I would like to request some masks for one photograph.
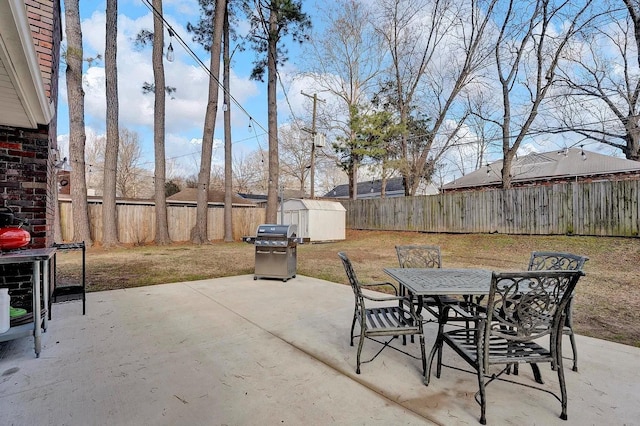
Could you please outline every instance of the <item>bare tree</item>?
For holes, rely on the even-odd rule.
[[[235,155],[233,161],[234,186],[239,193],[253,193],[251,192],[263,193],[267,188],[268,173],[267,170],[267,164],[265,164],[265,152],[262,150],[257,150],[246,155]]]
[[[128,198],[153,197],[154,191],[154,179],[147,170],[141,167],[140,160],[142,156],[139,135],[135,132],[122,127],[119,132],[119,148],[116,181],[116,195]],[[105,164],[104,159],[105,153],[106,139],[104,135],[96,135],[91,132],[87,135],[85,153],[86,163],[85,168],[88,188],[94,191],[96,195],[101,195],[104,187],[103,181]]]
[[[225,169],[224,165],[214,164],[211,169],[210,182],[210,190],[212,189],[220,191],[225,191]]]
[[[197,198],[196,223],[191,232],[191,242],[198,244],[208,243],[207,220],[209,186],[210,180],[211,160],[213,149],[213,139],[218,103],[220,60],[222,48],[222,41],[223,25],[227,0],[217,0],[213,16],[213,34],[211,48],[209,49],[211,56],[209,70],[209,92],[204,124],[202,143],[202,151],[200,165],[200,170],[198,175]]]
[[[91,246],[93,242],[91,237],[87,201],[87,190],[84,164],[85,144],[86,139],[84,121],[84,92],[82,88],[83,50],[79,10],[79,0],[65,0],[65,31],[67,40],[66,63],[66,77],[69,111],[69,152],[71,167],[70,177],[71,181],[71,189],[72,209],[75,241],[84,241],[86,245]]]
[[[422,180],[430,178],[436,163],[455,142],[469,111],[461,107],[460,94],[479,77],[479,72],[487,66],[490,51],[486,36],[491,27],[492,12],[498,0],[475,0],[468,2],[429,0],[381,0],[376,27],[385,38],[391,61],[386,82],[379,95],[379,102],[384,106],[390,106],[395,109],[405,130],[399,141],[398,158],[400,172],[404,179],[406,195],[414,195]]]
[[[297,185],[301,192],[306,192],[306,188],[307,178],[310,172],[311,150],[311,144],[308,143],[308,134],[300,131],[301,125],[290,125],[285,127],[281,127],[279,131],[280,139],[279,145],[280,161],[280,167],[283,180],[292,179]]]
[[[560,103],[562,127],[554,132],[574,132],[588,140],[604,144],[621,150],[627,159],[640,161],[640,55],[640,3],[636,0],[623,0],[624,6],[620,8],[620,1],[605,1],[601,6],[604,11],[603,25],[594,25],[580,33],[582,40],[565,56],[570,60],[560,65],[558,73],[560,86],[565,90]]]
[[[137,198],[146,186],[144,181],[148,179],[148,172],[140,167],[140,161],[142,153],[138,134],[125,128],[120,130],[119,138],[120,142],[118,161],[116,185],[118,194],[125,198]]]
[[[502,101],[502,116],[493,120],[501,129],[503,160],[503,168],[501,172],[503,189],[511,188],[512,178],[512,162],[518,149],[529,132],[538,114],[540,107],[547,97],[557,78],[558,65],[565,54],[571,40],[595,16],[588,13],[593,0],[585,0],[555,3],[547,0],[536,0],[525,7],[517,0],[509,0],[495,17],[499,27],[499,34],[495,46],[495,61]]]
[[[117,0],[107,0],[106,5],[105,67],[106,109],[106,140],[104,164],[102,224],[103,230],[102,245],[106,248],[116,246],[119,242],[118,238],[116,202],[116,182],[118,159],[119,138],[118,121],[119,106],[118,99],[117,56]]]
[[[355,109],[365,112],[370,105],[370,100],[377,86],[384,55],[382,38],[371,25],[372,17],[371,9],[364,3],[356,0],[339,0],[335,2],[327,2],[322,14],[326,21],[326,27],[322,34],[316,35],[310,43],[306,56],[309,60],[307,66],[308,72],[303,75],[313,78],[321,90],[331,93],[338,101],[326,109],[327,113],[321,119],[326,127],[335,135],[342,159],[341,160],[349,179],[350,195],[352,199],[356,199],[357,174],[360,165],[357,153],[351,150],[357,150],[355,133],[351,127],[352,119],[351,112]]]
[[[318,180],[317,184],[317,193],[330,197],[333,195],[329,193],[335,187],[344,183],[346,178],[345,173],[340,169],[336,165],[335,159],[331,159],[320,157],[322,160],[316,162],[316,168]]]
[[[498,144],[500,140],[500,128],[482,117],[494,117],[499,110],[494,97],[481,91],[467,94],[467,109],[472,112],[465,122],[465,125],[456,136],[457,139],[445,155],[451,165],[445,166],[444,162],[437,166],[435,171],[439,179],[438,183],[442,186],[446,173],[454,170],[463,175],[480,168],[487,162],[490,148]]]
[[[102,195],[103,181],[104,175],[103,171],[104,167],[104,152],[106,141],[106,139],[104,135],[99,136],[92,132],[90,132],[86,135],[85,144],[85,172],[87,187],[88,190],[92,190],[98,195]]]

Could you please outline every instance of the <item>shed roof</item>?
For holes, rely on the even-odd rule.
[[[335,201],[322,200],[306,199],[292,199],[290,200],[285,200],[285,209],[289,207],[288,204],[298,204],[302,209],[309,210],[339,211],[346,211],[345,207],[339,202]]]
[[[576,148],[571,148],[542,153],[532,153],[518,158],[513,161],[512,168],[513,183],[517,183],[566,178],[635,173],[640,174],[640,162],[625,159],[601,154]],[[444,190],[451,189],[469,188],[496,185],[501,183],[501,173],[503,161],[499,160],[442,186]]]

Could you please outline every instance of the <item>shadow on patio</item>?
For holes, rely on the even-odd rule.
[[[252,275],[241,276],[88,294],[87,315],[83,317],[80,302],[54,305],[48,332],[43,334],[43,347],[40,359],[34,358],[32,338],[25,338],[0,344],[0,404],[3,418],[16,425],[63,424],[67,425],[214,424],[248,425],[277,424],[478,424],[479,407],[472,397],[478,388],[475,375],[448,368],[426,388],[422,383],[420,361],[387,349],[375,361],[362,365],[362,374],[355,375],[356,347],[349,347],[349,331],[353,310],[353,294],[350,287],[301,276],[287,282],[253,279]],[[640,416],[638,372],[640,349],[579,336],[580,373],[565,367],[569,399],[567,423],[559,419],[560,403],[546,393],[497,381],[488,386],[488,424],[543,424],[547,425],[634,424]],[[557,375],[545,365],[541,368],[548,387],[557,391]],[[462,367],[457,356],[445,348],[444,362]],[[366,341],[362,358],[373,355],[379,349],[375,343]],[[524,366],[519,373],[523,382],[533,382],[530,369]],[[425,329],[428,350],[435,336],[435,326]],[[418,355],[418,343],[407,346]]]

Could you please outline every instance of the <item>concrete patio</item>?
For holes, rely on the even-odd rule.
[[[354,299],[350,287],[301,276],[289,281],[257,280],[250,275],[87,294],[87,315],[83,317],[80,301],[54,305],[49,330],[44,334],[41,358],[35,359],[31,337],[0,344],[0,411],[3,425],[174,425],[385,424],[478,424],[479,408],[473,398],[478,386],[474,375],[444,367],[441,379],[433,378],[429,388],[422,384],[420,361],[388,349],[372,362],[362,366],[362,374],[355,375],[356,348],[349,346],[348,338]],[[639,348],[578,336],[579,372],[573,372],[567,359],[568,421],[559,420],[560,402],[546,393],[503,382],[493,382],[488,388],[487,424],[541,425],[637,425],[640,418]],[[548,390],[558,390],[556,374],[545,364],[542,369]],[[445,363],[463,367],[452,351],[444,349]],[[379,345],[366,340],[362,357],[374,355]],[[518,380],[532,384],[530,368],[524,366]],[[425,331],[428,350],[436,334],[432,324]],[[417,355],[418,344],[406,346]]]

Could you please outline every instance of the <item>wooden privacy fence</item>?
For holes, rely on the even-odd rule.
[[[118,203],[116,207],[117,211],[117,225],[120,243],[140,244],[154,241],[155,235],[155,207],[154,203],[135,202],[137,203]],[[168,205],[167,210],[170,239],[177,242],[190,241],[190,233],[196,222],[196,205]],[[239,240],[245,235],[254,235],[258,226],[265,222],[265,209],[257,207],[233,207],[232,211],[233,231],[233,240]],[[224,208],[210,205],[208,209],[208,239],[213,240],[220,240],[224,238]],[[59,200],[60,211],[59,216],[63,241],[70,241],[73,237],[73,228],[71,206],[71,201]],[[102,202],[90,201],[89,206],[90,225],[92,238],[96,242],[102,242]]]
[[[525,234],[551,235],[564,234],[606,236],[640,236],[640,180],[630,181],[609,181],[585,183],[570,183],[509,189],[444,193],[439,195],[341,201],[346,209],[346,227],[353,229],[393,230],[432,232]]]

